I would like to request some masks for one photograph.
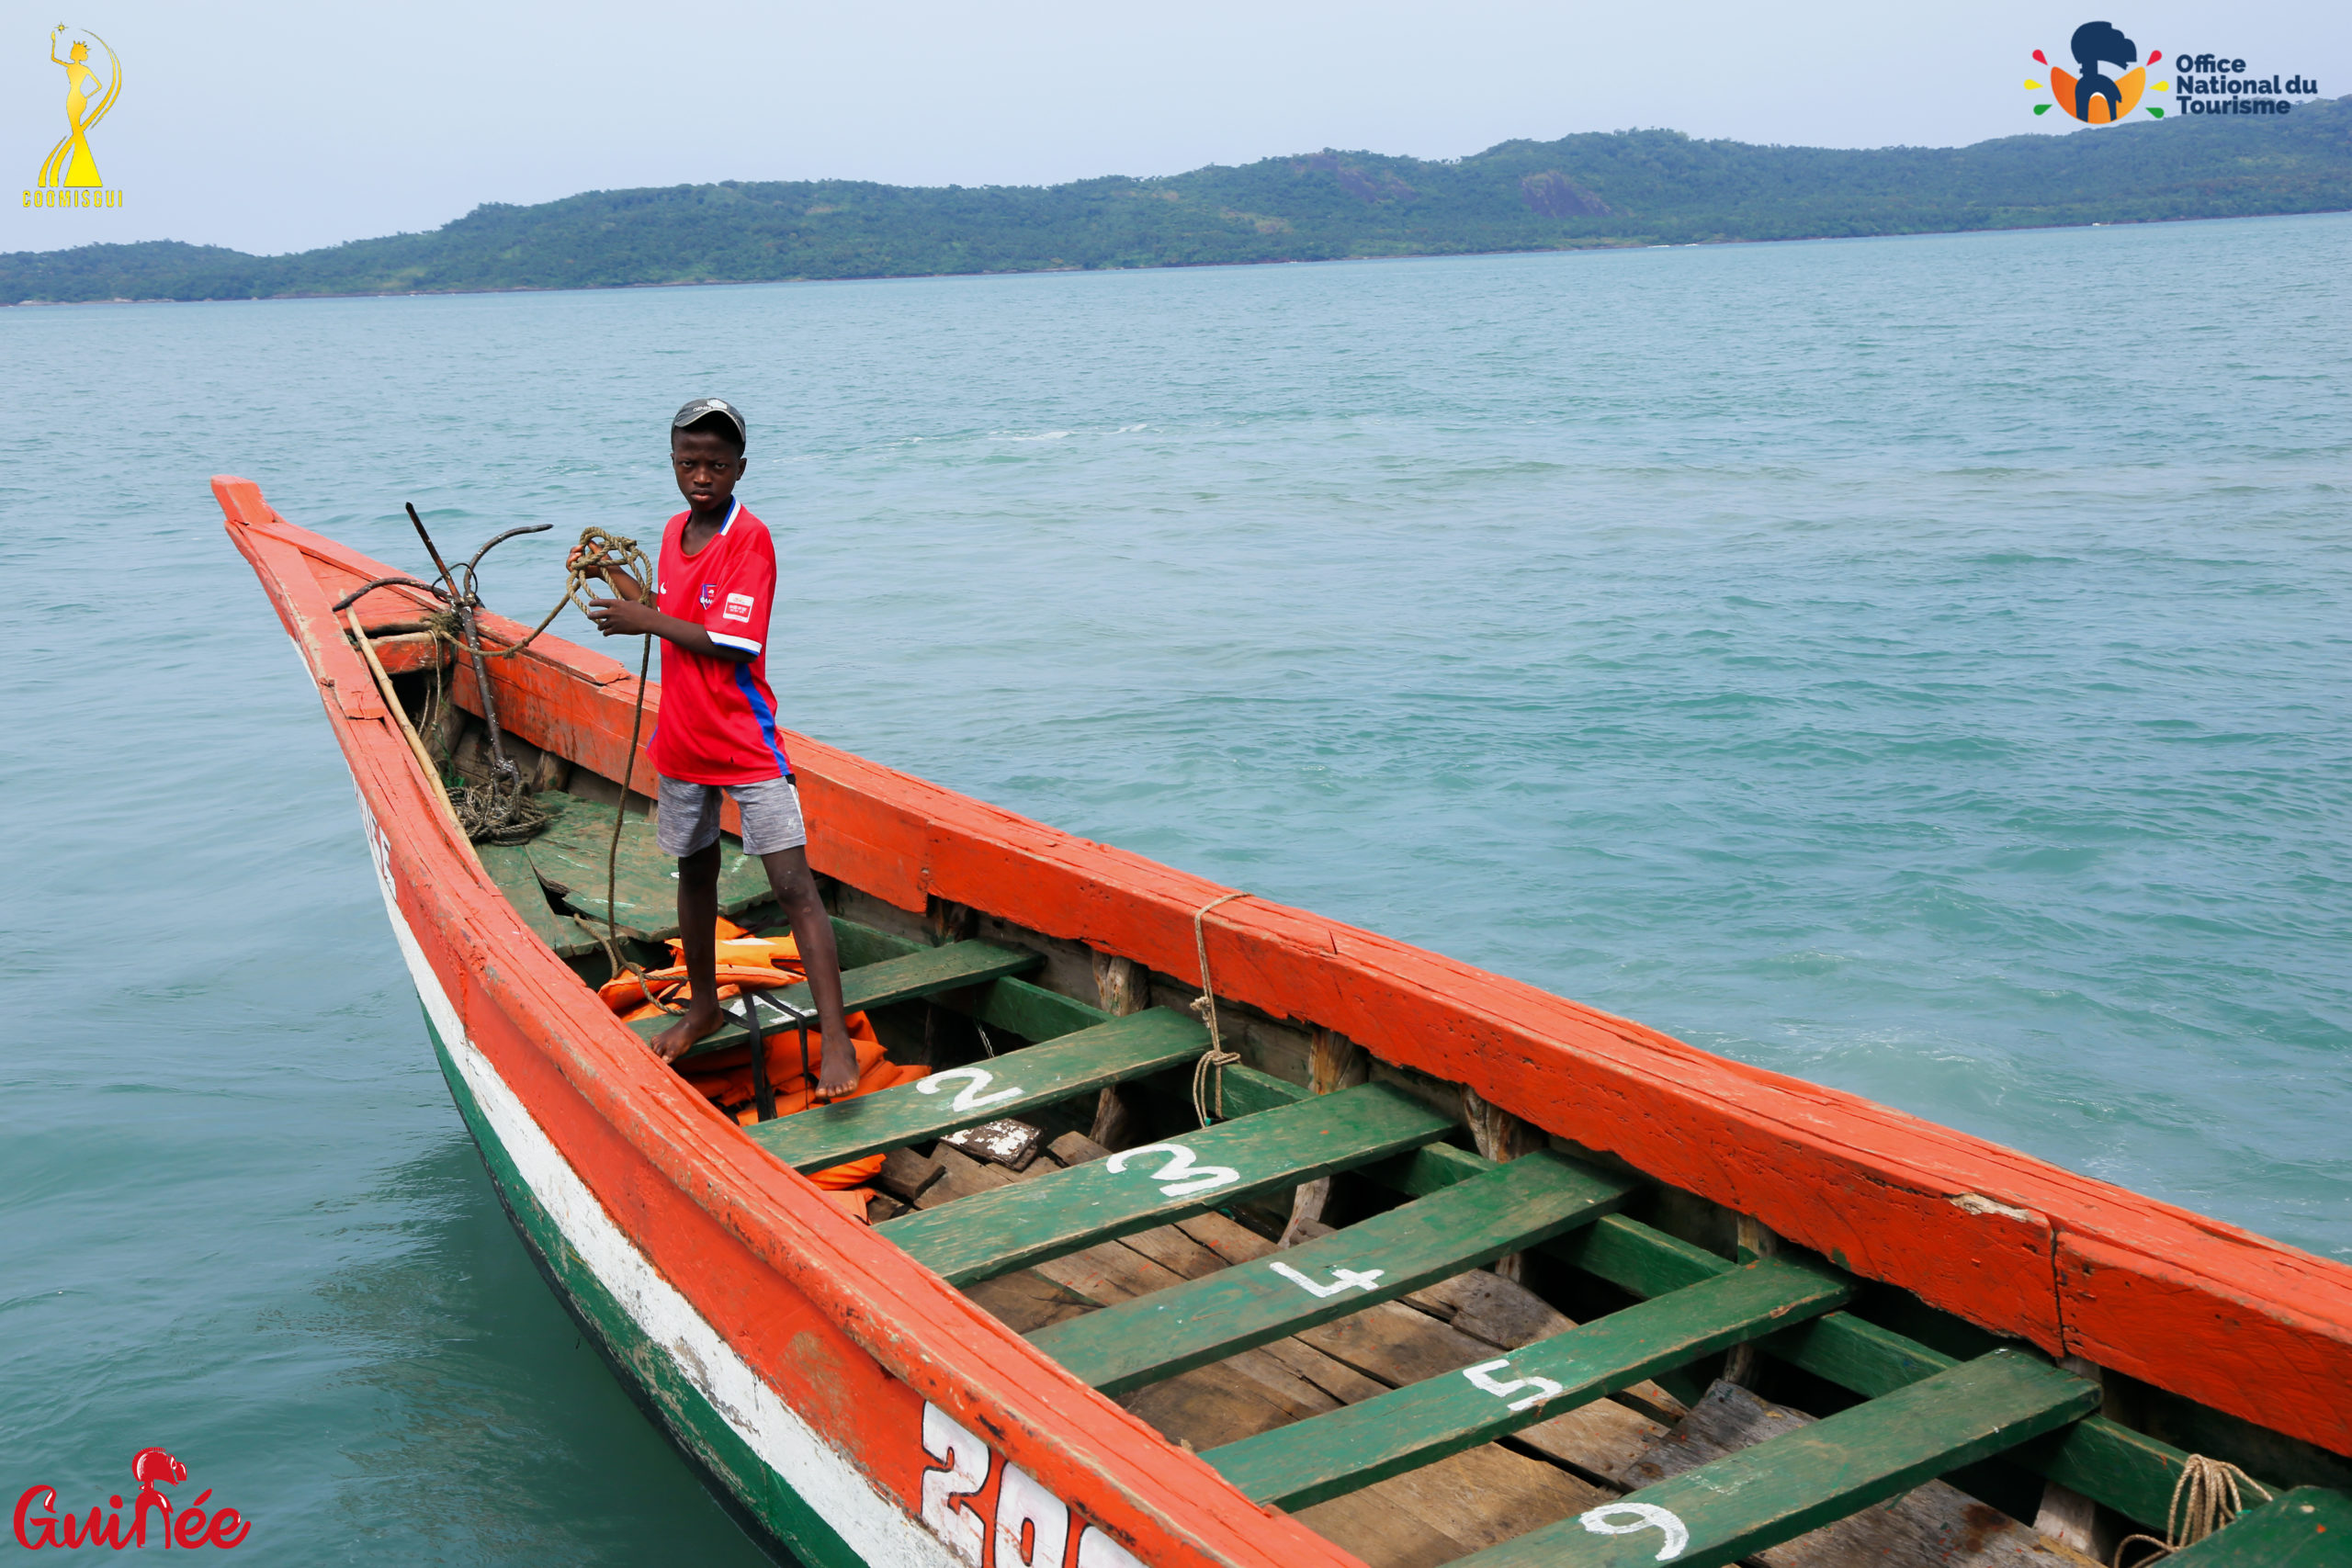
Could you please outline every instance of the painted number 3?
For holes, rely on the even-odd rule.
[[[1628,1535],[1650,1529],[1659,1530],[1665,1539],[1654,1560],[1663,1563],[1679,1558],[1689,1545],[1689,1529],[1671,1511],[1651,1505],[1625,1502],[1598,1507],[1579,1516],[1579,1522],[1588,1532],[1605,1535]]]
[[[1196,1165],[1193,1150],[1182,1145],[1162,1143],[1136,1146],[1113,1154],[1105,1163],[1112,1172],[1123,1172],[1129,1162],[1156,1155],[1169,1156],[1151,1179],[1161,1183],[1161,1191],[1168,1197],[1184,1197],[1212,1190],[1239,1180],[1238,1172],[1227,1167]]]

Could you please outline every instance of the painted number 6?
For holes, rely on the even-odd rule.
[[[1626,1535],[1655,1529],[1661,1532],[1665,1540],[1654,1560],[1662,1563],[1679,1557],[1689,1545],[1689,1529],[1678,1517],[1667,1509],[1651,1505],[1625,1502],[1600,1506],[1579,1516],[1579,1522],[1588,1532],[1605,1535]],[[1623,1518],[1625,1522],[1611,1522],[1613,1518]]]
[[[1026,1091],[1019,1087],[1011,1087],[986,1094],[979,1092],[993,1081],[993,1073],[978,1067],[964,1066],[933,1073],[920,1080],[916,1086],[920,1093],[935,1096],[950,1082],[967,1081],[967,1087],[961,1090],[951,1103],[950,1110],[956,1112],[974,1112],[1022,1097]]]
[[[1224,1167],[1196,1165],[1193,1150],[1182,1145],[1163,1143],[1136,1146],[1112,1155],[1105,1164],[1114,1173],[1125,1171],[1128,1162],[1154,1155],[1170,1156],[1150,1179],[1160,1181],[1163,1194],[1170,1197],[1185,1197],[1207,1191],[1238,1181],[1238,1171]]]

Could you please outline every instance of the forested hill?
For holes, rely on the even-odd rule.
[[[1151,179],[1108,177],[1048,187],[905,187],[857,182],[743,183],[589,193],[537,206],[487,205],[442,228],[272,258],[167,241],[0,255],[0,300],[188,299],[539,288],[1220,264],[1864,235],[2352,209],[2352,98],[2301,104],[2287,117],[2151,120],[2061,136],[2017,136],[1959,149],[1837,150],[1752,145],[1651,130],[1511,141],[1452,163],[1332,151]]]

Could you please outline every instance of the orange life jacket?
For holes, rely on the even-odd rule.
[[[716,920],[717,996],[722,1002],[741,997],[743,991],[796,983],[805,977],[792,937],[759,938],[721,916]],[[676,1064],[673,1069],[709,1100],[730,1112],[740,1125],[756,1122],[749,1043]],[[665,1015],[665,1010],[646,993],[678,1007],[692,998],[679,940],[669,941],[673,964],[639,976],[625,974],[599,987],[599,996],[626,1023]],[[778,1116],[797,1112],[813,1103],[820,1045],[811,1031],[809,1075],[803,1074],[798,1030],[776,1027],[765,1034],[768,1076]],[[859,1078],[850,1099],[925,1077],[929,1068],[889,1062],[866,1014],[857,1011],[844,1020],[856,1055]],[[876,1155],[808,1174],[811,1180],[845,1212],[864,1224],[870,1190],[865,1186],[879,1172],[887,1156]]]

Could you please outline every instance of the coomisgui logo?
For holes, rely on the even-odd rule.
[[[130,1470],[138,1486],[124,1517],[125,1499],[118,1493],[83,1514],[58,1511],[56,1489],[39,1483],[19,1495],[13,1515],[15,1540],[28,1551],[102,1546],[114,1550],[148,1545],[151,1519],[162,1546],[193,1550],[208,1545],[226,1550],[243,1543],[253,1526],[232,1506],[206,1507],[213,1493],[207,1487],[175,1510],[172,1499],[159,1488],[186,1483],[189,1472],[182,1462],[162,1448],[147,1448],[135,1454]]]
[[[2048,70],[2049,81],[2025,80],[2027,91],[2050,91],[2051,99],[2031,105],[2037,117],[2055,107],[2084,124],[2113,124],[2140,109],[2154,118],[2165,118],[2165,107],[2140,102],[2146,93],[2173,92],[2176,114],[2287,114],[2293,99],[2319,96],[2316,78],[2250,73],[2246,59],[2225,53],[2180,54],[2174,61],[2174,81],[2147,81],[2147,71],[2165,57],[2162,50],[2151,50],[2143,62],[2136,43],[2111,22],[2084,22],[2068,41],[2075,72],[2053,63],[2041,48],[2031,51],[2031,58]]]

